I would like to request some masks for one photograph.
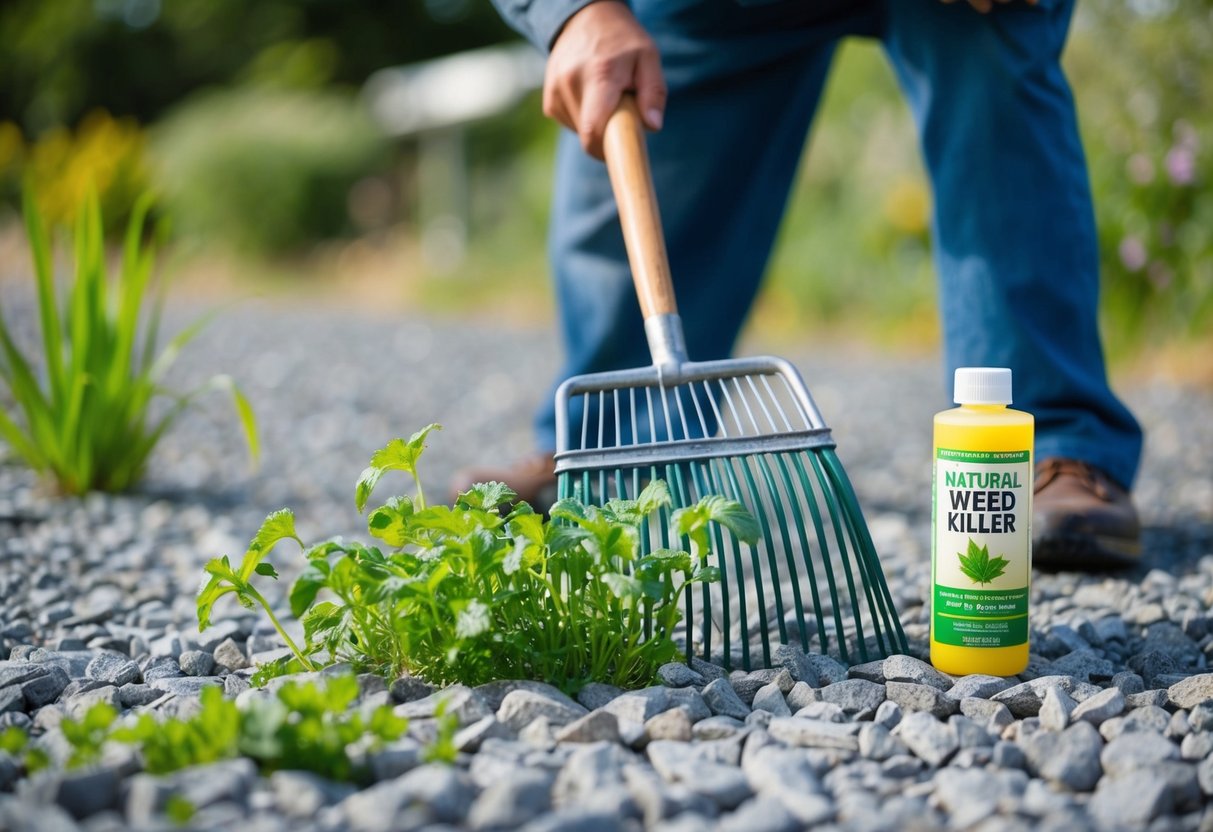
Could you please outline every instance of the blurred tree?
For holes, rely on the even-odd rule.
[[[145,124],[198,87],[244,80],[270,80],[288,85],[359,84],[375,69],[496,43],[514,37],[489,4],[467,0],[365,0],[357,4],[336,0],[215,0],[8,0],[0,6],[0,121],[14,121],[31,137],[57,125],[74,124],[88,111],[100,107],[117,116],[133,116]]]

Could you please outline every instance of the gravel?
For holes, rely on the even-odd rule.
[[[169,799],[180,794],[195,807],[191,828],[246,827],[259,830],[496,829],[923,829],[1042,830],[1201,829],[1213,824],[1213,481],[1206,468],[1213,448],[1213,393],[1158,379],[1131,379],[1122,390],[1148,428],[1146,456],[1135,496],[1143,515],[1145,556],[1139,568],[1113,574],[1036,573],[1032,585],[1032,663],[1018,678],[946,676],[924,662],[929,611],[930,417],[948,404],[934,359],[831,352],[830,360],[752,344],[743,352],[783,352],[800,367],[838,439],[840,456],[853,479],[910,642],[910,653],[847,668],[833,657],[779,644],[770,670],[734,671],[703,659],[665,665],[651,688],[633,693],[594,683],[571,698],[548,685],[513,681],[439,691],[420,678],[365,685],[362,703],[389,702],[416,724],[415,732],[367,758],[374,782],[361,789],[301,772],[258,773],[247,760],[223,761],[158,778],[129,756],[82,769],[24,776],[12,755],[0,751],[0,828],[44,830],[164,829]],[[20,726],[56,760],[67,751],[58,722],[102,700],[127,713],[189,713],[206,686],[247,698],[250,668],[281,653],[279,637],[263,618],[224,599],[207,634],[196,633],[193,598],[206,559],[240,553],[266,513],[290,505],[304,540],[365,534],[351,504],[352,485],[374,449],[435,419],[444,422],[421,465],[434,494],[456,467],[529,446],[529,414],[559,355],[552,334],[484,321],[474,325],[340,310],[250,304],[223,314],[184,355],[172,382],[185,389],[217,371],[232,370],[258,409],[264,454],[260,473],[249,472],[225,402],[205,400],[165,438],[138,493],[52,500],[16,465],[0,466],[0,727]],[[442,697],[460,721],[454,766],[424,762],[422,738]],[[266,594],[296,637],[284,595],[300,566],[286,547],[273,556],[284,576]],[[399,383],[382,383],[387,365]]]

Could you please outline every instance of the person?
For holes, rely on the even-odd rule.
[[[493,0],[505,19],[547,55],[543,111],[565,127],[558,144],[549,246],[567,359],[559,377],[650,364],[602,152],[603,128],[623,93],[632,91],[648,130],[649,152],[689,354],[699,361],[728,357],[759,286],[834,52],[843,36],[878,37],[912,111],[934,194],[933,238],[948,377],[956,366],[1006,366],[1014,371],[1017,407],[1036,416],[1034,554],[1037,565],[1097,568],[1134,562],[1140,551],[1139,518],[1129,494],[1142,450],[1141,427],[1109,387],[1097,323],[1099,269],[1092,202],[1072,95],[1060,64],[1074,0],[968,0],[968,4],[923,0],[633,0]],[[554,411],[550,395],[536,418],[537,454],[504,468],[461,471],[455,484],[498,479],[538,506],[553,493]]]

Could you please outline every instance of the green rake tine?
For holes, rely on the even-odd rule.
[[[794,585],[796,584],[792,548],[792,543],[787,524],[787,518],[782,505],[777,487],[765,455],[754,459],[760,468],[771,498],[772,507],[775,511],[778,527],[789,569],[789,578]],[[778,625],[781,639],[785,644],[788,640],[783,601],[776,566],[775,552],[771,551],[770,555]]]
[[[685,506],[690,504],[681,472],[677,464],[666,464],[666,480],[669,485],[674,498],[673,502],[678,506]],[[693,594],[691,585],[687,585],[684,589],[685,593],[686,621],[686,651],[688,666],[693,656],[693,635],[690,622],[694,620],[693,613]],[[710,628],[703,628],[704,656],[710,656]],[[709,591],[705,582],[702,587],[705,594]],[[688,545],[690,541],[682,541],[682,545]],[[711,600],[705,597],[705,603]]]
[[[871,572],[876,584],[880,611],[891,637],[895,638],[894,646],[903,654],[908,652],[908,645],[890,592],[866,523],[862,523],[857,520],[855,524],[861,547],[866,556],[870,556],[873,567]],[[835,452],[830,450],[822,456],[827,469],[837,484],[840,495],[847,505],[847,514],[856,518],[862,518],[856,496],[849,480]]]
[[[845,524],[840,515],[833,487],[823,471],[819,461],[815,456],[810,455],[810,461],[821,484],[841,555],[857,635],[864,631],[862,611],[859,604],[855,589],[854,577],[847,554],[847,547],[844,529]],[[868,661],[865,639],[857,638],[860,657],[861,661]],[[840,649],[845,649],[845,645],[840,645]]]
[[[779,467],[785,493],[794,516],[803,558],[814,597],[816,597],[816,579],[808,557],[810,551],[804,524],[804,517],[797,494],[783,454],[773,454]],[[808,637],[804,622],[804,611],[800,588],[800,582],[794,578],[796,571],[790,545],[786,553],[789,567],[794,604],[797,617],[797,626],[802,649],[808,651]]]
[[[820,555],[828,587],[835,632],[840,646],[840,655],[845,663],[847,654],[844,626],[841,616],[835,577],[829,561],[830,556],[829,541],[825,531],[824,524],[817,501],[811,497],[816,494],[807,469],[804,464],[804,458],[812,456],[807,452],[795,454],[793,461],[810,509],[817,540],[821,548]],[[818,604],[816,613],[822,653],[828,652],[829,639],[825,632],[822,612],[819,599],[815,599]]]
[[[725,539],[728,539],[734,563],[734,573],[740,583],[742,572],[742,561],[738,541],[729,533],[716,524],[714,530],[718,554],[717,562],[721,575],[721,628],[726,669],[732,667],[731,625],[729,576],[725,554]],[[736,592],[739,604],[739,626],[741,634],[742,666],[748,671],[750,667],[748,630],[746,622],[747,609],[744,591],[740,589]],[[702,462],[699,488],[702,494],[715,493],[726,496],[710,462]],[[711,606],[703,610],[705,626],[709,624],[711,616]]]

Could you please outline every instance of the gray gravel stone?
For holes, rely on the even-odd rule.
[[[1014,681],[1005,678],[979,674],[972,674],[958,678],[946,693],[952,698],[959,700],[970,698],[976,698],[986,700],[1016,685]]]
[[[425,681],[413,676],[403,676],[394,680],[389,687],[389,693],[395,702],[403,704],[427,698],[434,693],[434,688]]]
[[[708,684],[701,692],[704,700],[713,714],[733,717],[737,719],[744,720],[751,710],[740,698],[727,679],[716,679]]]
[[[1039,712],[1040,726],[1046,730],[1057,732],[1063,731],[1070,723],[1071,715],[1077,705],[1070,696],[1058,687],[1051,687],[1046,690]]]
[[[798,711],[807,705],[814,702],[821,701],[819,690],[810,686],[809,684],[803,681],[797,681],[792,688],[786,695],[786,701],[790,710],[794,712]]]
[[[917,757],[933,767],[943,765],[959,749],[959,740],[953,727],[940,722],[928,713],[920,712],[907,713],[893,732],[910,750]]]
[[[231,670],[245,669],[251,666],[249,660],[233,638],[228,637],[217,645],[213,654],[213,659],[215,663]]]
[[[905,655],[895,655],[885,659],[883,666],[884,677],[886,682],[902,682],[926,685],[945,692],[953,688],[956,683],[952,677],[937,670],[929,664],[919,659]]]
[[[618,720],[614,714],[604,710],[595,710],[569,723],[555,732],[556,743],[579,743],[606,742],[617,743],[621,742]]]
[[[854,723],[835,723],[797,717],[773,718],[767,730],[772,737],[788,745],[810,748],[838,749],[857,752],[859,747],[857,734],[860,726]]]
[[[551,809],[551,791],[555,778],[552,773],[530,769],[520,769],[514,776],[496,781],[477,796],[469,811],[467,820],[470,828],[478,830],[515,829],[533,820]]]
[[[784,696],[777,683],[772,682],[759,689],[755,694],[752,704],[753,709],[766,711],[776,716],[788,716],[792,713]]]
[[[446,714],[453,715],[460,725],[469,725],[493,714],[493,710],[480,688],[472,689],[462,685],[453,685],[422,698],[397,705],[392,709],[396,715],[410,719],[435,719],[440,706]],[[501,707],[516,693],[521,694],[521,698],[514,701],[521,711],[524,702],[551,701],[575,714],[574,718],[584,714],[585,710],[554,688],[538,693],[528,688],[516,690],[506,695]],[[496,717],[516,731],[522,726],[502,718],[499,708]],[[523,725],[531,720],[519,717]],[[530,718],[539,715],[538,711]]]
[[[804,682],[813,687],[817,687],[820,683],[813,664],[805,653],[798,645],[790,644],[781,644],[772,651],[772,666],[787,670],[795,682]]]
[[[1179,749],[1174,743],[1158,734],[1146,731],[1125,733],[1108,743],[1099,754],[1103,769],[1108,776],[1113,777],[1127,775],[1136,770],[1149,768],[1165,761],[1179,759]]]
[[[1213,672],[1189,677],[1169,687],[1167,692],[1169,700],[1173,706],[1177,708],[1190,709],[1207,702],[1213,700]]]
[[[329,780],[307,771],[283,770],[271,773],[268,786],[273,793],[277,809],[288,817],[302,820],[312,818],[324,808],[340,802],[356,791],[354,786]]]
[[[665,686],[677,688],[692,686],[701,686],[707,683],[703,675],[692,669],[682,662],[672,662],[662,665],[658,670],[658,677]]]
[[[961,769],[948,767],[938,770],[933,777],[936,798],[950,816],[950,825],[954,828],[969,829],[991,817],[1012,814],[1019,806],[1028,781],[1027,775],[1018,770],[1003,770]]]
[[[722,819],[716,826],[717,832],[797,832],[804,828],[801,821],[778,799],[759,796],[746,801]]]
[[[603,683],[592,682],[583,686],[577,695],[576,701],[588,710],[596,710],[602,707],[624,692],[620,687]]]
[[[931,714],[939,719],[944,719],[959,711],[959,702],[947,696],[939,686],[908,682],[890,681],[885,684],[885,693],[889,701],[896,703],[904,711],[923,711]]]
[[[670,707],[668,691],[664,686],[655,686],[640,690],[627,692],[613,699],[603,706],[602,710],[612,714],[619,720],[642,724],[647,720]]]
[[[1071,714],[1071,718],[1076,721],[1080,720],[1089,722],[1097,727],[1107,720],[1120,715],[1124,711],[1125,705],[1124,695],[1118,687],[1110,687],[1080,703],[1076,706]]]
[[[203,677],[210,675],[215,663],[212,654],[199,650],[186,650],[181,653],[178,663],[182,671],[186,676]]]
[[[807,657],[809,665],[817,679],[815,684],[807,677],[803,680],[816,685],[824,686],[843,681],[847,678],[847,668],[831,656],[820,654],[808,654]]]
[[[708,718],[712,713],[700,692],[696,690],[687,688],[667,690],[668,696],[671,709],[678,708],[684,710],[693,722]]]
[[[862,724],[858,736],[858,748],[860,755],[866,759],[882,762],[898,754],[904,754],[908,750],[904,744],[892,735],[891,731],[883,725],[874,722]]]
[[[872,715],[882,702],[886,701],[886,689],[884,685],[861,679],[847,679],[824,686],[821,690],[822,701],[835,703],[847,713],[859,716]]]
[[[1134,774],[1131,778],[1105,777],[1089,803],[1089,812],[1104,826],[1111,829],[1143,829],[1154,819],[1170,811],[1172,804],[1170,788],[1165,778],[1156,772],[1145,771]]]
[[[62,695],[70,683],[67,673],[59,667],[53,665],[46,668],[46,672],[20,683],[20,689],[26,708],[31,711],[53,702]]]
[[[459,823],[466,817],[475,794],[474,787],[463,772],[441,764],[429,764],[414,769],[394,779],[381,782],[362,791],[353,794],[338,804],[350,828],[359,832],[389,832],[397,828],[406,809],[421,810],[417,820],[426,822]]]
[[[774,746],[766,746],[751,754],[747,753],[742,759],[742,769],[752,789],[761,797],[776,799],[803,827],[811,827],[828,820],[835,814],[832,802],[824,791],[820,780],[803,752]]]
[[[137,664],[125,656],[113,653],[100,653],[90,661],[86,668],[85,675],[89,678],[120,687],[139,680],[142,674]]]
[[[205,687],[223,687],[223,680],[218,677],[164,677],[151,680],[149,686],[158,690],[180,696],[197,696]]]
[[[1051,731],[1039,731],[1029,736],[1022,745],[1029,764],[1029,770],[1035,775],[1074,791],[1089,791],[1095,787],[1101,777],[1101,753],[1103,742],[1096,729],[1087,722],[1078,722],[1059,733]]]
[[[658,741],[649,744],[646,750],[651,764],[668,783],[680,783],[692,791],[711,799],[723,810],[733,809],[754,793],[746,777],[738,767],[712,761],[694,750],[694,746],[666,741]]]
[[[1059,687],[1063,692],[1071,693],[1077,681],[1067,676],[1050,675],[1037,678],[1014,686],[989,697],[993,700],[1005,704],[1014,716],[1021,718],[1037,715],[1043,702],[1045,693],[1050,687]]]
[[[644,724],[645,736],[649,741],[666,740],[687,742],[691,740],[693,723],[685,708],[677,707],[664,712],[653,717]]]

